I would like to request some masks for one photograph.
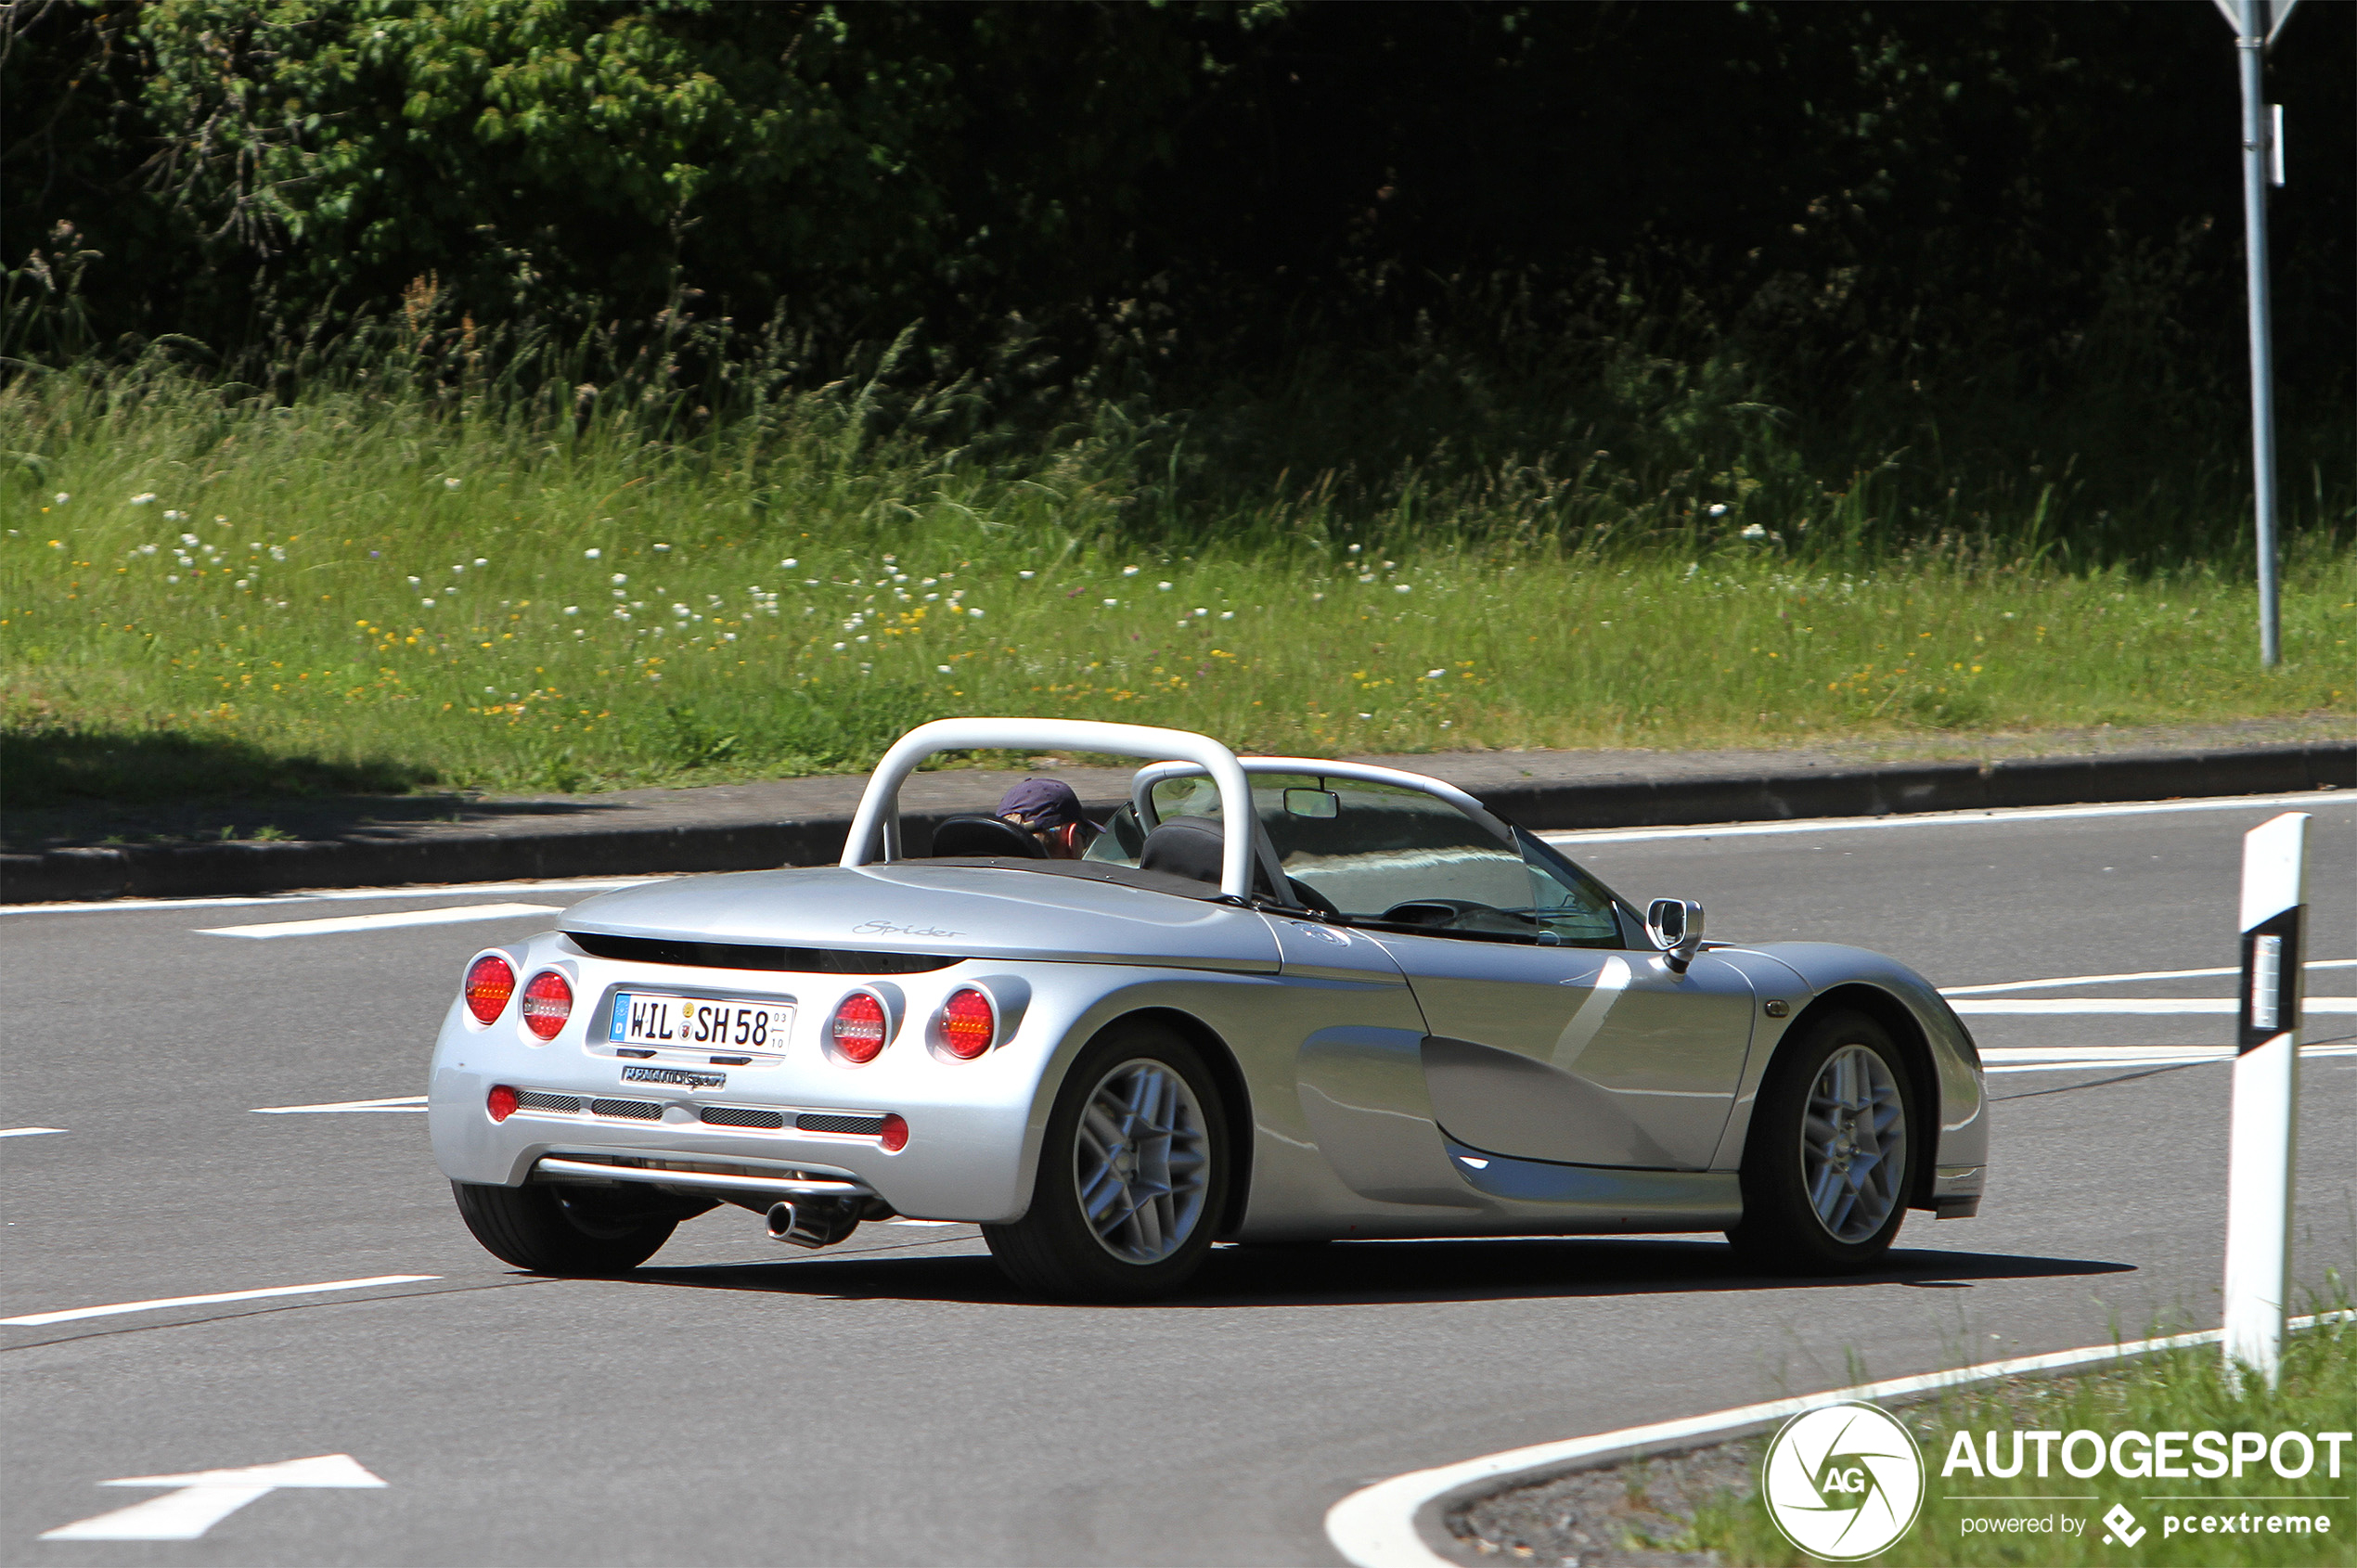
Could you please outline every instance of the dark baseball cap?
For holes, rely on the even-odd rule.
[[[1000,802],[996,815],[1030,831],[1045,831],[1083,822],[1081,804],[1073,790],[1062,780],[1029,778],[1011,789]]]

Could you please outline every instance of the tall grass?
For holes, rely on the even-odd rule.
[[[1102,400],[1024,440],[961,429],[959,385],[923,395],[891,391],[890,364],[815,392],[733,384],[721,410],[654,375],[555,394],[547,379],[499,384],[455,333],[426,355],[421,328],[403,353],[327,355],[285,395],[150,357],[124,370],[81,362],[0,387],[6,535],[0,539],[0,710],[10,805],[201,789],[203,769],[147,767],[159,737],[220,756],[310,760],[267,775],[284,787],[420,782],[547,790],[856,768],[921,719],[986,711],[1125,719],[1200,729],[1248,749],[1337,752],[1518,746],[1786,744],[1825,738],[2351,712],[2357,703],[2357,572],[2341,498],[2319,488],[2286,566],[2284,668],[2259,670],[2248,572],[2232,560],[2067,558],[2050,522],[2051,483],[2016,512],[1898,527],[1880,493],[1900,483],[1889,464],[1833,490],[1790,469],[1774,484],[1690,472],[1652,482],[1611,459],[1406,466],[1380,485],[1314,474],[1249,494],[1189,497],[1185,431]]]

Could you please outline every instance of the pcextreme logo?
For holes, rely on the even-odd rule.
[[[1914,1523],[1925,1496],[1926,1466],[1916,1442],[1901,1424],[1876,1406],[1854,1403],[1823,1407],[1790,1419],[1772,1439],[1763,1464],[1761,1493],[1775,1526],[1799,1549],[1821,1559],[1845,1562],[1874,1556],[1900,1539]]]

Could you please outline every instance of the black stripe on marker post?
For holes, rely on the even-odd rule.
[[[2242,934],[2237,1054],[2248,1052],[2298,1026],[2302,997],[2302,939],[2306,905],[2287,907]]]

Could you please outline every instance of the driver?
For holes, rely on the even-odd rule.
[[[1028,778],[1007,791],[995,813],[999,818],[1030,834],[1043,845],[1049,858],[1080,860],[1088,842],[1099,831],[1086,820],[1075,791],[1061,780]]]

